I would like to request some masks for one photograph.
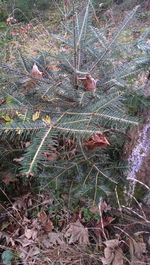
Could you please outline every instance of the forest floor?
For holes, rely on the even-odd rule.
[[[94,205],[81,199],[81,203],[73,210],[68,208],[66,194],[61,194],[58,198],[47,192],[41,192],[37,195],[28,185],[22,190],[16,180],[12,180],[11,172],[7,171],[1,172],[2,178],[2,182],[6,185],[6,189],[0,188],[0,192],[3,199],[0,203],[0,242],[1,264],[10,265],[41,265],[92,265],[102,264],[108,265],[112,264],[117,265],[129,264],[133,265],[150,264],[150,206],[140,201],[135,201],[134,207],[126,206],[122,205],[118,199],[118,205],[115,209],[109,203],[101,199],[98,205]],[[19,23],[11,29],[13,38],[3,45],[3,49],[2,60],[13,65],[15,59],[15,55],[19,50],[33,57],[37,55],[42,50],[47,51],[52,50],[55,56],[59,50],[63,52],[63,47],[57,46],[57,42],[52,39],[50,32],[55,31],[61,31],[59,24],[61,17],[57,12],[50,16],[50,19],[44,22],[34,20],[27,24]],[[143,31],[149,27],[149,19],[148,12],[143,10],[140,21],[133,23],[131,29],[127,29],[120,37],[123,42],[128,42],[134,39],[136,40]],[[119,24],[127,10],[119,12],[119,6],[117,10],[107,10],[100,20],[97,16],[96,21],[100,25],[111,25],[108,29],[108,37],[111,37],[114,31]],[[146,164],[145,176],[138,179],[146,185],[149,185],[147,177],[150,172],[149,168]],[[9,187],[18,190],[18,196],[13,198],[7,192]],[[132,133],[131,146],[127,147],[129,155],[135,143],[135,133]],[[145,82],[145,76],[142,76],[139,82]],[[53,69],[57,66],[51,62],[51,66]]]

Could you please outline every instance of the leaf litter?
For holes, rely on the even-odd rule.
[[[74,249],[77,254],[72,257],[83,256],[86,261],[87,257],[87,254],[92,247],[93,251],[90,258],[91,264],[114,265],[124,265],[126,260],[129,260],[131,265],[140,265],[140,262],[146,262],[147,254],[147,246],[144,240],[143,234],[136,233],[131,237],[125,236],[121,234],[116,239],[116,235],[112,232],[114,229],[113,222],[117,222],[114,213],[112,216],[112,207],[104,200],[100,199],[100,203],[94,206],[87,206],[93,217],[97,215],[97,219],[89,221],[85,219],[80,212],[69,218],[67,211],[63,218],[67,221],[60,222],[61,226],[55,223],[55,215],[49,212],[47,207],[52,206],[53,202],[52,198],[45,195],[45,197],[39,196],[38,200],[40,206],[40,201],[43,200],[41,206],[37,213],[34,217],[30,216],[28,209],[36,207],[37,200],[29,192],[20,198],[16,198],[16,200],[12,205],[12,210],[11,214],[14,218],[13,220],[11,216],[7,217],[6,224],[0,233],[0,240],[4,243],[6,247],[11,248],[21,259],[26,264],[32,264],[33,260],[36,263],[41,256],[45,257],[44,252],[48,256],[51,251],[57,249],[56,261],[61,256],[57,253],[68,253],[66,260],[63,256],[64,262],[63,264],[73,264],[72,259],[69,255],[69,251]],[[128,250],[124,247],[128,245]],[[96,263],[97,257],[99,263]],[[93,230],[95,235],[93,238]],[[17,224],[15,221],[17,217]],[[99,241],[99,237],[102,239]]]

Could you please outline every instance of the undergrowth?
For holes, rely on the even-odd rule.
[[[45,264],[104,264],[120,265],[141,262],[147,262],[146,238],[150,227],[149,214],[141,204],[142,200],[149,187],[139,182],[136,186],[132,199],[134,207],[130,207],[126,202],[128,183],[126,175],[129,166],[125,158],[125,148],[130,138],[129,132],[141,125],[145,120],[145,116],[149,107],[150,99],[145,92],[145,83],[147,79],[150,62],[149,49],[149,31],[141,29],[135,39],[135,30],[130,31],[129,27],[140,7],[136,7],[128,13],[116,31],[112,27],[101,27],[94,7],[95,1],[87,0],[82,7],[76,2],[64,1],[64,5],[59,5],[54,1],[60,13],[60,35],[45,26],[37,18],[26,24],[13,20],[4,25],[2,32],[2,49],[0,71],[0,178],[0,217],[1,223],[0,244],[1,259],[4,264],[23,264]]]
[[[134,43],[120,43],[119,37],[132,19],[139,7],[135,7],[125,18],[117,30],[112,35],[112,39],[108,38],[106,29],[93,26],[93,16],[96,20],[93,3],[89,0],[85,9],[81,12],[76,5],[66,6],[65,13],[65,19],[62,23],[65,32],[64,36],[50,33],[50,36],[60,48],[60,52],[54,54],[50,51],[41,50],[39,56],[33,57],[29,56],[19,49],[15,50],[15,61],[10,65],[5,62],[1,64],[1,112],[0,116],[1,122],[0,126],[1,134],[1,159],[8,159],[12,174],[17,174],[17,178],[26,183],[27,178],[42,191],[48,188],[54,191],[61,190],[69,195],[72,201],[81,197],[90,198],[96,203],[100,197],[111,197],[117,185],[126,185],[126,180],[123,173],[127,166],[123,159],[122,154],[124,143],[128,139],[127,130],[132,126],[137,126],[140,119],[137,115],[147,107],[149,102],[141,93],[142,86],[134,92],[134,78],[148,68],[150,60],[146,43],[150,33],[144,32]],[[7,163],[1,169],[7,168]],[[21,31],[16,36],[20,37]]]

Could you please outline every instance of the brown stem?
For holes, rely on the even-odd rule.
[[[75,19],[75,15],[74,0],[73,3],[73,15],[74,13],[73,18],[73,34],[74,48],[74,67],[76,71],[74,73],[74,85],[75,89],[78,89],[78,81],[76,72],[77,70],[77,52],[76,37],[76,26]]]

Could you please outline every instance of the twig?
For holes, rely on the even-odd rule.
[[[76,71],[77,71],[77,52],[76,37],[76,26],[75,11],[74,4],[75,4],[73,0],[73,34],[74,50],[74,66],[75,70],[74,75],[74,86],[76,90],[78,87],[78,83]]]

